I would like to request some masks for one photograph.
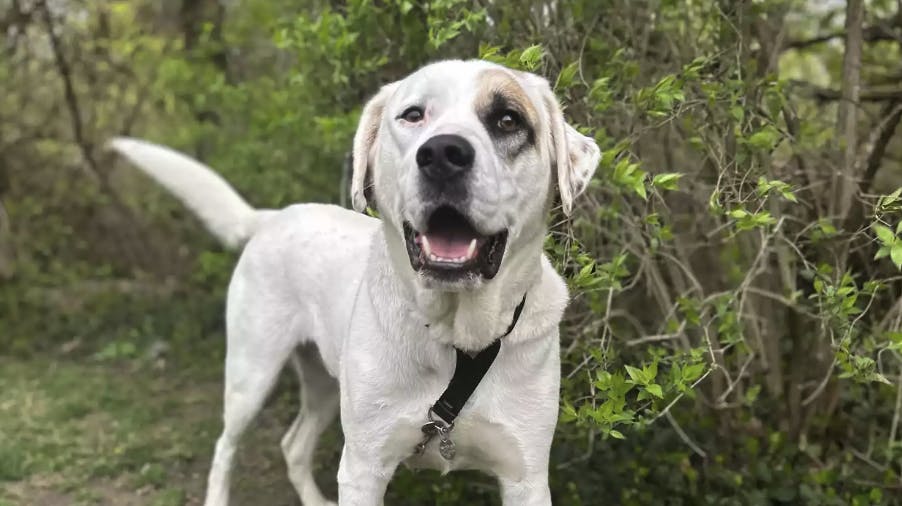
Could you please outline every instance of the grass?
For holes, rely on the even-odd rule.
[[[90,360],[73,361],[39,357],[24,359],[0,358],[0,506],[39,504],[49,506],[102,504],[164,506],[200,503],[212,445],[220,427],[221,402],[219,372],[215,365],[178,371],[155,367],[137,360],[122,361]],[[235,487],[235,503],[297,504],[286,478],[278,445],[281,432],[287,428],[297,399],[285,391],[262,415],[247,437],[239,455]],[[290,390],[290,381],[281,390]]]

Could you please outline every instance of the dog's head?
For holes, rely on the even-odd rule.
[[[445,61],[428,65],[400,81],[384,86],[364,109],[354,141],[352,188],[353,205],[359,212],[365,209],[370,188],[383,218],[389,224],[386,234],[390,249],[405,250],[417,278],[428,287],[448,289],[471,289],[495,277],[522,245],[542,240],[555,176],[564,212],[569,213],[574,198],[584,190],[599,161],[599,150],[595,142],[569,126],[546,79],[484,61]]]

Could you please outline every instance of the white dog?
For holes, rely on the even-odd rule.
[[[110,144],[191,207],[220,240],[235,248],[247,242],[230,284],[227,305],[227,356],[225,370],[224,429],[217,442],[206,495],[207,506],[227,505],[233,456],[240,437],[259,410],[284,364],[290,360],[300,377],[302,407],[282,443],[291,481],[305,506],[330,505],[313,481],[311,461],[318,437],[340,411],[345,441],[338,474],[339,505],[378,506],[398,464],[442,470],[480,469],[499,478],[505,506],[551,505],[548,481],[549,455],[559,404],[559,325],[568,297],[565,284],[543,253],[544,222],[557,187],[565,213],[590,179],[600,159],[597,144],[568,125],[546,79],[483,61],[444,61],[424,67],[403,80],[384,86],[365,107],[354,139],[352,189],[354,209],[363,212],[368,203],[380,212],[381,220],[330,205],[301,204],[278,211],[253,209],[211,169],[165,147],[119,137]],[[446,388],[461,416],[439,410]]]

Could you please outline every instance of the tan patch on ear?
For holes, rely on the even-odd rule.
[[[475,107],[479,113],[490,109],[497,97],[503,98],[511,108],[522,114],[527,122],[535,127],[538,121],[538,114],[528,95],[516,78],[507,71],[499,69],[488,69],[481,72],[477,78],[477,95]]]

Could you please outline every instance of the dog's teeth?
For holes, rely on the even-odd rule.
[[[428,256],[430,260],[435,261],[439,261],[439,259],[436,255],[429,253]]]
[[[470,243],[468,249],[467,253],[464,258],[463,256],[462,258],[467,259],[469,259],[473,257],[477,246],[477,239],[473,238]]]
[[[434,255],[432,255],[431,250],[431,248],[428,239],[426,235],[422,235],[421,240],[422,248],[428,258],[429,257],[430,259],[434,259]]]

